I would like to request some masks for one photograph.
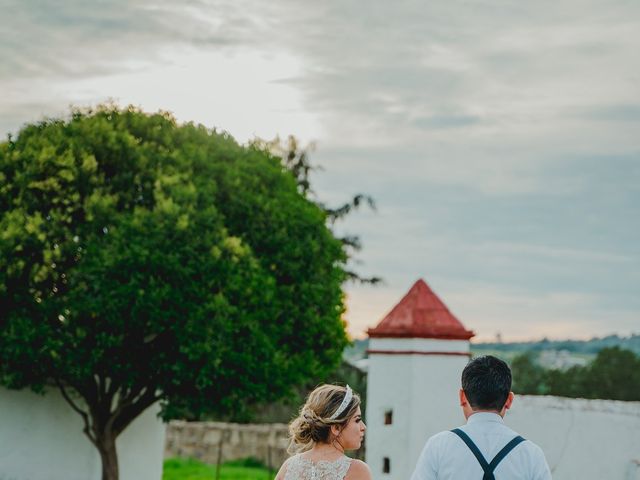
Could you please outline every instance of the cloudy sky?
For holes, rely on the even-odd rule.
[[[365,247],[358,257],[361,274],[382,276],[386,282],[380,287],[349,286],[347,319],[352,335],[357,337],[380,320],[418,278],[423,277],[467,327],[477,331],[477,340],[492,340],[499,332],[503,339],[575,338],[640,332],[640,3],[634,0],[449,1],[397,1],[189,0],[177,3],[161,0],[66,1],[1,0],[5,15],[0,21],[0,133],[16,132],[24,122],[67,113],[69,105],[89,105],[109,99],[150,110],[170,110],[181,120],[191,120],[229,131],[240,141],[292,134],[318,145],[312,159],[324,168],[312,178],[319,198],[337,205],[359,191],[373,195],[379,205],[376,212],[361,210],[339,227],[342,232],[359,234]]]

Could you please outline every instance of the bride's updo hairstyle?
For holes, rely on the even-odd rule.
[[[289,454],[294,454],[308,451],[317,443],[329,443],[331,439],[331,425],[337,425],[342,429],[355,414],[360,404],[360,397],[348,387],[324,384],[314,389],[308,396],[297,417],[293,419],[289,425],[290,443],[288,450]]]

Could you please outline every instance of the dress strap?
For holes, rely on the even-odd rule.
[[[346,475],[351,465],[352,459],[346,456],[345,456],[340,459],[339,458],[338,476],[339,480],[343,480]]]

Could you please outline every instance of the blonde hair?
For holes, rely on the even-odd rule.
[[[324,384],[317,387],[309,394],[297,417],[292,420],[289,425],[290,444],[287,452],[294,454],[308,451],[317,443],[326,443],[330,442],[331,425],[337,425],[343,428],[356,413],[360,403],[360,397],[354,393],[353,397],[344,410],[335,419],[331,419],[340,406],[346,394],[346,388],[341,386]]]

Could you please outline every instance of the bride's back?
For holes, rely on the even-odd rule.
[[[298,454],[288,460],[287,465],[286,474],[283,480],[343,480],[348,472],[352,460],[348,456],[343,456],[334,461],[320,460],[315,462],[305,458],[302,454]]]

